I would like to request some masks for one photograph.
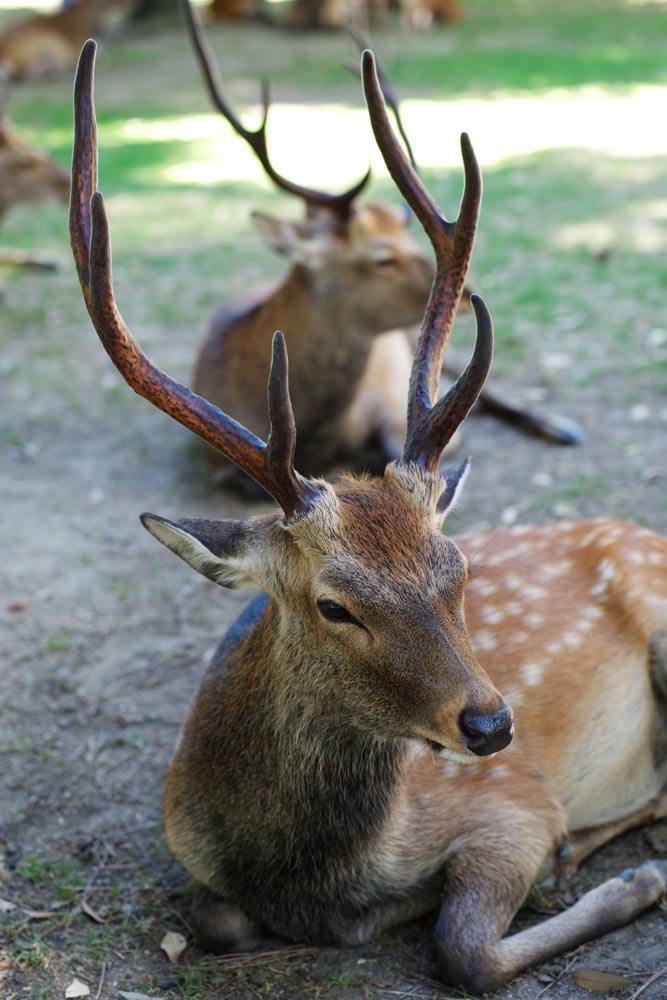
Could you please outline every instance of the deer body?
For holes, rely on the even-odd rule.
[[[144,513],[144,527],[197,571],[223,587],[263,590],[219,646],[183,727],[169,770],[165,793],[165,828],[169,846],[197,882],[192,916],[202,943],[217,950],[250,946],[265,929],[298,940],[353,944],[398,921],[439,908],[434,949],[441,978],[473,992],[490,990],[527,968],[628,922],[667,892],[667,862],[652,860],[588,892],[570,909],[527,930],[505,936],[512,919],[546,863],[577,862],[618,832],[667,814],[667,540],[636,526],[607,520],[514,529],[453,540],[441,533],[442,523],[464,483],[469,463],[440,474],[440,455],[481,392],[492,358],[492,325],[482,300],[471,297],[478,330],[472,358],[455,386],[437,399],[442,359],[465,280],[481,195],[481,177],[467,136],[461,137],[466,181],[458,219],[448,223],[414,174],[391,131],[370,52],[361,61],[372,127],[392,177],[424,227],[436,252],[436,273],[412,368],[403,452],[378,478],[343,478],[335,487],[295,470],[296,429],[287,380],[287,356],[283,334],[273,336],[266,441],[161,371],[148,359],[118,313],[113,296],[108,221],[99,192],[92,92],[94,42],[82,51],[75,88],[76,117],[70,216],[71,241],[84,298],[101,342],[130,386],[238,464],[274,497],[282,510],[238,520],[177,520]]]
[[[21,20],[9,26],[0,36],[0,66],[10,79],[34,79],[71,70],[76,64],[79,52],[86,39],[96,34],[104,14],[105,0],[78,0],[52,13],[35,15]],[[125,0],[112,0],[116,4]]]
[[[442,950],[450,967],[460,951],[469,958],[476,936],[461,915],[474,906],[474,927],[491,926],[491,940],[474,959],[478,979],[453,968],[451,981],[486,990],[519,970],[513,955],[522,952],[520,937],[500,939],[543,867],[555,862],[559,847],[571,837],[577,861],[622,829],[667,810],[667,541],[645,529],[609,519],[516,529],[458,539],[461,552],[471,561],[465,605],[472,650],[497,689],[505,693],[513,709],[517,736],[499,756],[453,760],[431,748],[452,741],[431,719],[420,732],[400,734],[399,719],[379,733],[376,707],[368,713],[351,666],[302,611],[307,602],[275,568],[269,596],[252,610],[262,616],[220,647],[192,707],[170,767],[165,796],[166,836],[171,849],[201,886],[197,918],[204,941],[218,949],[247,945],[260,926],[298,941],[355,944],[397,921],[441,907],[449,941]],[[427,610],[431,594],[443,594],[452,562],[440,566],[429,549],[429,533],[405,504],[399,522],[413,541],[418,533],[424,564],[436,565],[444,575],[402,565],[400,579],[409,599],[392,598],[399,619],[385,682],[400,706],[411,700],[410,688],[402,691],[397,649],[428,661],[433,629]],[[367,528],[396,552],[397,538],[387,539],[388,519],[377,516],[379,491],[391,493],[391,483],[349,485],[338,495],[341,520],[348,505],[355,509],[355,528],[363,498],[372,492],[374,517]],[[382,555],[364,546],[364,572],[381,578]],[[591,922],[569,948],[591,936]],[[412,595],[421,606],[416,620],[410,613]],[[243,911],[232,917],[222,899]],[[532,948],[531,962],[549,957]],[[665,887],[646,876],[659,896]],[[439,650],[445,667],[449,650]],[[412,645],[405,636],[417,629]]]

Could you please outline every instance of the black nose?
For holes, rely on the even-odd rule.
[[[486,756],[503,749],[511,742],[513,735],[513,723],[512,712],[506,704],[499,711],[491,715],[479,714],[476,710],[469,707],[463,710],[459,719],[459,724],[464,737],[465,745],[470,751],[479,756]]]

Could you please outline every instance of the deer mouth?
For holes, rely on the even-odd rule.
[[[463,751],[455,750],[427,737],[422,737],[423,741],[434,755],[457,763],[470,765],[479,761],[479,757],[469,751]]]

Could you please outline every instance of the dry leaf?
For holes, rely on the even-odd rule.
[[[40,911],[25,909],[24,911],[28,917],[32,920],[44,920],[49,919],[57,915],[54,910],[46,910]]]
[[[123,991],[119,990],[118,992],[120,997],[124,1000],[162,1000],[162,998],[158,996],[154,996],[152,997],[143,993],[130,991]]]
[[[0,899],[0,913],[8,913],[16,908],[16,904],[15,904],[8,900]]]
[[[106,918],[102,916],[90,906],[84,898],[79,905],[83,913],[95,922],[102,924],[106,922]]]
[[[168,931],[164,936],[160,944],[160,948],[165,952],[169,960],[172,964],[176,963],[186,948],[187,944],[186,938],[178,932]]]
[[[90,996],[90,989],[86,984],[75,978],[66,989],[65,994],[66,1000],[73,1000],[73,998],[80,998]]]
[[[579,967],[572,972],[572,977],[576,984],[581,988],[593,991],[605,992],[609,990],[633,985],[633,980],[623,976],[613,973],[603,972],[593,969],[583,967]]]

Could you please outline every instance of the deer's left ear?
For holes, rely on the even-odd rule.
[[[443,489],[436,506],[435,523],[437,529],[441,528],[446,516],[460,498],[470,467],[471,462],[468,456],[461,465],[454,469],[448,469],[440,474],[440,478],[443,483]]]
[[[152,514],[144,513],[141,517],[142,524],[156,538],[198,572],[222,586],[234,589],[260,586],[253,571],[256,564],[255,553],[256,535],[249,521],[231,519],[216,521],[193,519],[174,521]]]

